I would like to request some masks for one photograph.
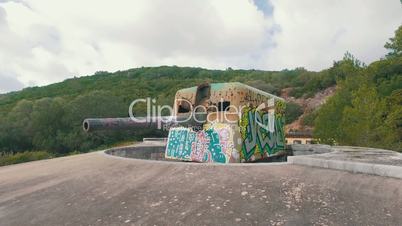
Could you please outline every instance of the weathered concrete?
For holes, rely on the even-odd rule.
[[[98,152],[4,167],[0,167],[0,225],[158,225],[343,225],[402,225],[402,180],[391,178],[352,173],[341,171],[286,164],[205,164],[142,160],[116,157]]]
[[[389,177],[402,178],[402,154],[392,151],[380,149],[360,147],[338,146],[316,145],[292,145],[293,152],[305,154],[311,151],[311,155],[292,156],[288,157],[288,162],[295,164],[342,170],[358,173],[363,173]],[[318,153],[324,153],[322,154],[316,154]]]
[[[287,146],[288,149],[292,150],[293,155],[297,156],[302,155],[322,154],[331,152],[334,150],[332,150],[330,145],[314,144],[292,144]]]
[[[164,141],[154,139],[150,140],[145,140],[144,138],[144,141],[140,143],[128,146],[122,147],[113,148],[105,151],[105,153],[115,156],[130,158],[142,159],[155,160],[161,160],[168,161],[166,158],[165,160],[165,156],[166,142]],[[174,160],[170,160],[169,161],[173,161]]]

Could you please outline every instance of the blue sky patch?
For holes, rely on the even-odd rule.
[[[263,12],[265,16],[271,16],[273,12],[273,7],[269,0],[253,0],[254,4],[256,5],[259,10]]]

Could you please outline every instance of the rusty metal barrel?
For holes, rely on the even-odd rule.
[[[129,117],[125,118],[88,118],[83,121],[83,130],[87,132],[91,132],[99,130],[132,130],[146,128],[163,128],[167,126],[173,126],[177,125],[186,126],[198,126],[203,124],[206,120],[207,113],[202,112],[202,113],[185,114],[181,114],[178,116],[172,116],[150,117],[137,117],[135,120]]]

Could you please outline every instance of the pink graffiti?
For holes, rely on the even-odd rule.
[[[202,162],[205,154],[206,153],[210,154],[208,150],[210,141],[205,132],[201,131],[197,133],[197,137],[196,141],[192,143],[192,147],[191,158],[192,161]],[[208,159],[210,159],[210,156],[208,156]]]
[[[218,132],[220,141],[221,149],[223,153],[227,156],[230,156],[233,148],[233,144],[231,140],[230,139],[230,132],[228,128],[222,128],[215,130]]]

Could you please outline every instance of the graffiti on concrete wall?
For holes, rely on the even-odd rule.
[[[190,128],[179,127],[177,128],[172,128],[169,132],[168,141],[166,149],[166,158],[200,162],[212,162],[227,163],[232,160],[234,161],[238,155],[236,150],[234,149],[233,138],[233,132],[229,125],[221,124],[217,123],[217,124],[208,125],[204,130],[198,131],[194,131]]]
[[[272,155],[279,151],[284,149],[285,138],[284,137],[284,119],[283,114],[284,106],[284,102],[275,102],[275,113],[264,112],[253,108],[248,107],[244,109],[242,116],[239,122],[240,128],[240,132],[242,139],[241,158],[247,161],[259,159],[268,156]]]
[[[170,129],[168,139],[168,141],[165,154],[167,158],[178,159],[190,161],[191,159],[190,157],[192,149],[192,146],[196,139],[196,132],[193,131],[189,128],[180,127],[178,128],[174,128]]]
[[[205,132],[210,139],[209,151],[213,154],[215,153],[216,158],[212,156],[212,159],[205,159],[209,162],[224,162],[226,163],[231,162],[235,162],[238,158],[239,155],[237,151],[234,146],[234,133],[233,129],[229,124],[217,123],[213,123],[205,125]]]

